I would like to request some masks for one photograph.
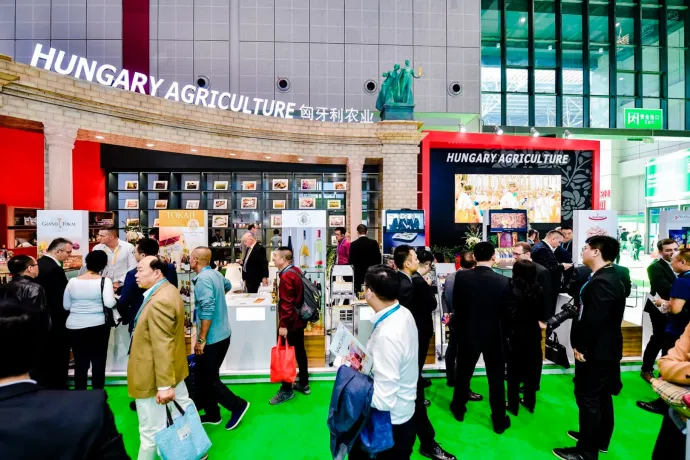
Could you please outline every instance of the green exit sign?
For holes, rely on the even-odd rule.
[[[625,129],[647,129],[658,130],[663,129],[663,111],[659,109],[627,108],[624,109],[625,125]]]

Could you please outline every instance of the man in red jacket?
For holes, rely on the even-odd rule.
[[[293,264],[293,254],[290,248],[281,246],[273,254],[273,262],[279,270],[278,306],[279,324],[279,335],[286,338],[289,345],[294,346],[297,363],[299,368],[299,380],[293,384],[283,382],[279,391],[270,401],[270,405],[278,405],[294,398],[294,390],[306,395],[310,395],[310,388],[308,384],[308,363],[304,339],[304,330],[307,324],[299,318],[297,311],[303,300],[303,291],[304,287],[301,278],[301,270]]]

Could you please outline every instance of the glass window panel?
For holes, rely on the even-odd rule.
[[[556,91],[555,86],[556,70],[543,70],[537,69],[534,71],[535,77],[535,93],[555,93]]]
[[[618,46],[616,50],[616,54],[617,70],[634,70],[634,65],[635,48],[630,46]]]
[[[507,64],[511,66],[525,66],[525,67],[529,65],[528,54],[528,42],[525,40],[509,40],[506,45],[507,46],[506,53]]]
[[[685,97],[685,73],[684,50],[678,49],[668,49],[668,97],[677,98],[681,98]]]
[[[562,125],[565,127],[583,127],[583,97],[564,96],[563,99],[563,115]]]
[[[643,101],[643,108],[650,109],[659,109],[661,108],[660,103],[660,99],[656,98],[644,98]]]
[[[616,127],[620,128],[624,128],[625,122],[624,112],[626,108],[635,108],[635,103],[634,99],[628,99],[618,98],[617,101],[617,125]]]
[[[674,130],[685,130],[685,100],[669,99],[668,104],[668,112],[667,116],[668,122],[668,128]]]
[[[563,94],[583,94],[583,54],[581,49],[568,49],[566,44],[564,46],[562,57],[563,71],[562,77],[563,81]]]
[[[481,29],[482,38],[495,38],[499,39],[501,35],[501,12],[499,8],[499,2],[494,0],[482,0]]]
[[[590,101],[590,126],[593,128],[609,128],[609,98],[600,98],[592,97]]]
[[[563,3],[562,8],[562,31],[563,41],[568,42],[583,42],[582,23],[582,6],[578,3]]]
[[[555,2],[551,1],[534,1],[534,36],[535,40],[546,40],[555,41]]]
[[[681,10],[669,9],[667,12],[667,23],[668,45],[670,47],[685,47],[684,33],[685,11]]]
[[[684,4],[685,0],[667,0],[667,5],[670,6],[684,6]]]
[[[659,0],[640,0],[640,3],[644,5],[658,5]]]
[[[556,127],[556,96],[535,96],[535,125],[539,127]]]
[[[482,94],[481,102],[482,104],[481,111],[482,109],[482,119],[485,125],[492,125],[496,126],[501,125],[501,98],[500,94]]]
[[[556,68],[556,54],[555,47],[550,43],[540,42],[535,44],[535,66],[543,68]]]
[[[660,88],[661,80],[659,74],[643,74],[643,83],[642,89],[643,93],[642,96],[647,97],[660,97]]]
[[[528,39],[528,29],[527,0],[505,0],[506,10],[506,22],[507,38],[517,38]]]
[[[615,38],[617,44],[622,45],[637,44],[635,33],[634,20],[635,9],[633,7],[621,6],[617,6],[615,10],[616,11]]]
[[[507,85],[507,92],[528,92],[528,69],[506,69]]]
[[[482,41],[481,58],[481,86],[482,91],[501,91],[501,74],[500,70],[501,66],[500,55],[500,48],[496,47],[497,42],[491,41]]]
[[[526,95],[520,95],[508,94],[507,97],[506,111],[507,123],[508,126],[528,126],[529,119],[528,96]]]
[[[660,10],[656,8],[642,8],[642,45],[648,45],[659,46],[659,28]]]
[[[610,92],[609,87],[609,48],[605,46],[590,47],[590,60],[589,64],[590,68],[590,91],[592,95],[609,95]]]
[[[660,49],[658,48],[642,47],[642,61],[643,71],[653,71],[658,72],[660,69],[660,60],[659,62]]]
[[[617,96],[635,96],[635,75],[632,73],[617,73]]]
[[[608,24],[608,5],[590,4],[589,9],[589,25],[590,41],[594,43],[606,43],[609,41]]]

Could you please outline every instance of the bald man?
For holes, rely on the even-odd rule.
[[[269,274],[267,257],[265,248],[259,243],[251,232],[246,232],[242,238],[242,242],[248,247],[243,259],[242,278],[249,293],[257,293],[258,289],[261,284],[268,285],[268,278]]]
[[[225,295],[232,287],[230,282],[217,271],[210,268],[212,253],[208,247],[198,247],[191,252],[190,267],[198,275],[193,279],[194,287],[194,298],[196,311],[197,341],[195,345],[197,381],[200,407],[206,411],[201,417],[202,424],[218,425],[222,421],[219,404],[232,413],[225,430],[231,430],[237,427],[249,407],[249,403],[236,395],[220,381],[219,370],[229,349],[231,332]]]

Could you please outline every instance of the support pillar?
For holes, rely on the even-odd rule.
[[[45,153],[44,173],[45,195],[44,205],[45,209],[62,210],[73,210],[73,170],[72,153],[77,135],[77,128],[73,126],[55,125],[44,125]]]
[[[350,237],[353,242],[357,237],[357,226],[362,223],[362,175],[364,163],[364,159],[358,158],[350,158],[347,163],[348,169],[348,198],[347,202],[349,222],[349,229]]]

